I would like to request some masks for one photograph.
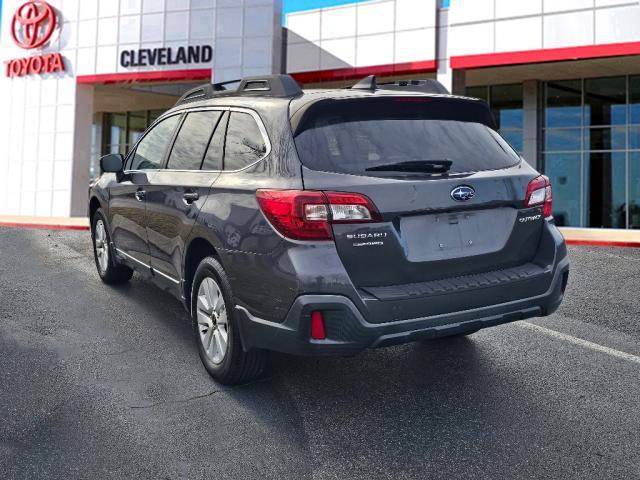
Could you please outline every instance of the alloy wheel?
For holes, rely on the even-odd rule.
[[[228,346],[228,335],[229,333],[226,306],[221,290],[216,281],[210,277],[205,277],[201,283],[198,290],[197,301],[197,320],[199,337],[205,352],[210,360],[216,364],[220,364],[224,359],[226,355]]]
[[[95,226],[94,239],[96,254],[99,266],[101,273],[105,273],[107,271],[109,259],[109,253],[107,236],[105,226],[103,220],[98,220]]]

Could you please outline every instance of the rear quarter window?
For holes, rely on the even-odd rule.
[[[267,149],[264,138],[253,116],[247,113],[241,112],[231,112],[228,123],[224,156],[224,170],[238,170],[250,165],[261,159],[266,153]]]

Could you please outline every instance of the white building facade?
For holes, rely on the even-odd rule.
[[[125,123],[140,120],[126,113],[133,108],[148,115],[132,129],[125,126],[114,134],[129,137],[114,143],[125,145],[132,143],[150,121],[149,111],[156,115],[176,102],[176,96],[193,82],[205,82],[280,71],[282,38],[281,0],[54,0],[32,2],[19,12],[26,0],[3,0],[0,58],[4,63],[0,83],[0,104],[3,108],[0,124],[0,214],[55,216],[85,215],[88,183],[102,142],[113,146],[111,139],[103,140],[101,120],[107,115],[125,115]],[[17,17],[27,22],[45,10],[47,4],[54,10],[55,19],[45,18],[37,25],[39,38],[44,37],[51,21],[55,23],[51,36],[40,48],[29,48],[29,33]],[[29,69],[25,73],[13,65],[35,57],[60,53],[65,69],[51,73]]]
[[[1,60],[24,59],[7,65],[0,79],[0,98],[5,110],[0,131],[0,213],[32,215],[84,215],[88,180],[96,173],[96,160],[101,154],[126,150],[157,115],[174,103],[177,95],[199,82],[279,72],[291,73],[304,86],[345,86],[371,73],[388,80],[404,78],[437,78],[455,93],[481,97],[490,104],[502,133],[519,153],[551,178],[554,188],[554,214],[559,224],[595,228],[640,228],[640,3],[636,0],[456,0],[318,0],[318,8],[282,14],[282,0],[50,0],[58,21],[47,44],[31,49],[20,48],[13,37],[15,14],[25,0],[5,0],[2,18]],[[31,57],[57,53],[63,55],[64,72]],[[16,40],[29,44],[31,36],[23,34]]]

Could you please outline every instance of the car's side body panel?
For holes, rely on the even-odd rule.
[[[188,172],[165,170],[149,173],[146,200],[146,228],[149,246],[150,258],[150,263],[155,272],[176,285],[180,285],[184,253],[189,236],[202,207],[206,203],[212,185],[220,173],[208,172]]]
[[[232,173],[223,172],[213,185],[207,199],[202,208],[190,236],[189,243],[197,238],[206,239],[215,248],[226,271],[238,303],[256,308],[263,313],[269,312],[272,305],[281,303],[279,297],[282,292],[282,284],[273,281],[273,277],[254,268],[254,264],[266,263],[273,269],[280,268],[274,255],[284,240],[273,229],[262,214],[256,199],[255,190],[263,188],[294,189],[303,188],[300,177],[293,176],[285,177],[272,175],[268,170],[278,167],[271,165],[271,158],[267,158],[244,172]]]
[[[123,254],[144,264],[149,265],[149,256],[148,241],[146,229],[146,201],[144,197],[140,197],[140,192],[144,191],[148,184],[148,175],[144,172],[133,172],[123,176],[120,181],[112,181],[108,188],[109,194],[109,203],[108,216],[113,242]]]

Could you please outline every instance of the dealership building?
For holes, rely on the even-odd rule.
[[[88,183],[98,172],[97,160],[105,153],[128,151],[149,124],[195,84],[287,71],[308,89],[320,86],[344,87],[371,73],[383,79],[437,78],[454,93],[482,98],[489,103],[502,134],[525,159],[551,178],[554,189],[554,216],[560,225],[595,228],[640,228],[640,3],[636,0],[320,0],[304,2],[304,10],[283,9],[282,0],[51,0],[45,1],[3,0],[0,48],[3,70],[0,76],[0,214],[56,216],[85,216]]]

